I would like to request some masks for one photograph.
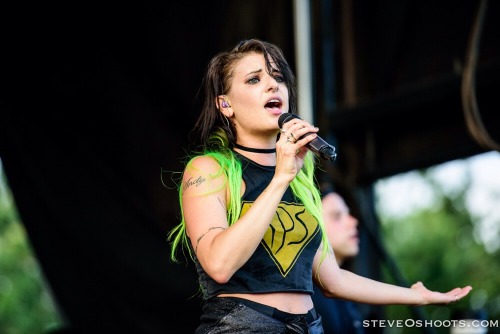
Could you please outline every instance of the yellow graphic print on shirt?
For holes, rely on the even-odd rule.
[[[319,231],[319,226],[317,220],[305,210],[303,205],[292,203],[281,202],[273,219],[261,242],[268,253],[279,269],[282,275],[286,276],[297,260],[301,252]],[[253,203],[243,202],[241,216],[243,216]]]

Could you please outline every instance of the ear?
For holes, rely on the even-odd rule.
[[[229,117],[233,114],[230,103],[227,100],[227,96],[225,95],[219,95],[217,98],[217,106],[220,111],[227,117]]]

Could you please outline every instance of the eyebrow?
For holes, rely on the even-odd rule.
[[[252,71],[246,74],[245,77],[252,76],[250,75],[257,74],[263,72],[263,69],[257,69],[259,70]],[[272,70],[273,68],[272,74],[274,75],[283,73],[278,69],[273,67]]]
[[[261,69],[257,69],[259,70],[252,71],[246,74],[245,77],[255,74],[260,73],[264,70]]]

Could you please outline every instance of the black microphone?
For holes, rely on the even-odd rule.
[[[329,144],[320,137],[318,136],[306,145],[306,147],[322,159],[334,161],[336,158],[337,154],[335,151],[335,147]],[[295,118],[300,119],[300,117],[294,114],[290,113],[284,113],[279,116],[278,123],[280,129],[282,128],[283,124]],[[309,132],[300,137],[299,140],[303,138],[308,135],[313,133]]]

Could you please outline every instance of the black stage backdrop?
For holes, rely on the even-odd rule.
[[[63,315],[68,321],[67,333],[191,333],[197,325],[201,306],[194,267],[187,262],[179,264],[170,263],[167,231],[179,222],[177,194],[171,171],[181,172],[185,146],[198,109],[195,100],[205,66],[212,55],[244,38],[259,37],[278,43],[290,54],[291,46],[283,40],[273,40],[273,34],[292,39],[290,16],[292,8],[285,0],[270,5],[263,1],[252,3],[252,12],[244,11],[245,1],[209,1],[116,3],[68,2],[25,5],[3,3],[0,11],[3,49],[0,131],[0,156],[18,209],[32,246]],[[258,32],[257,22],[272,19],[277,23],[277,28]]]

